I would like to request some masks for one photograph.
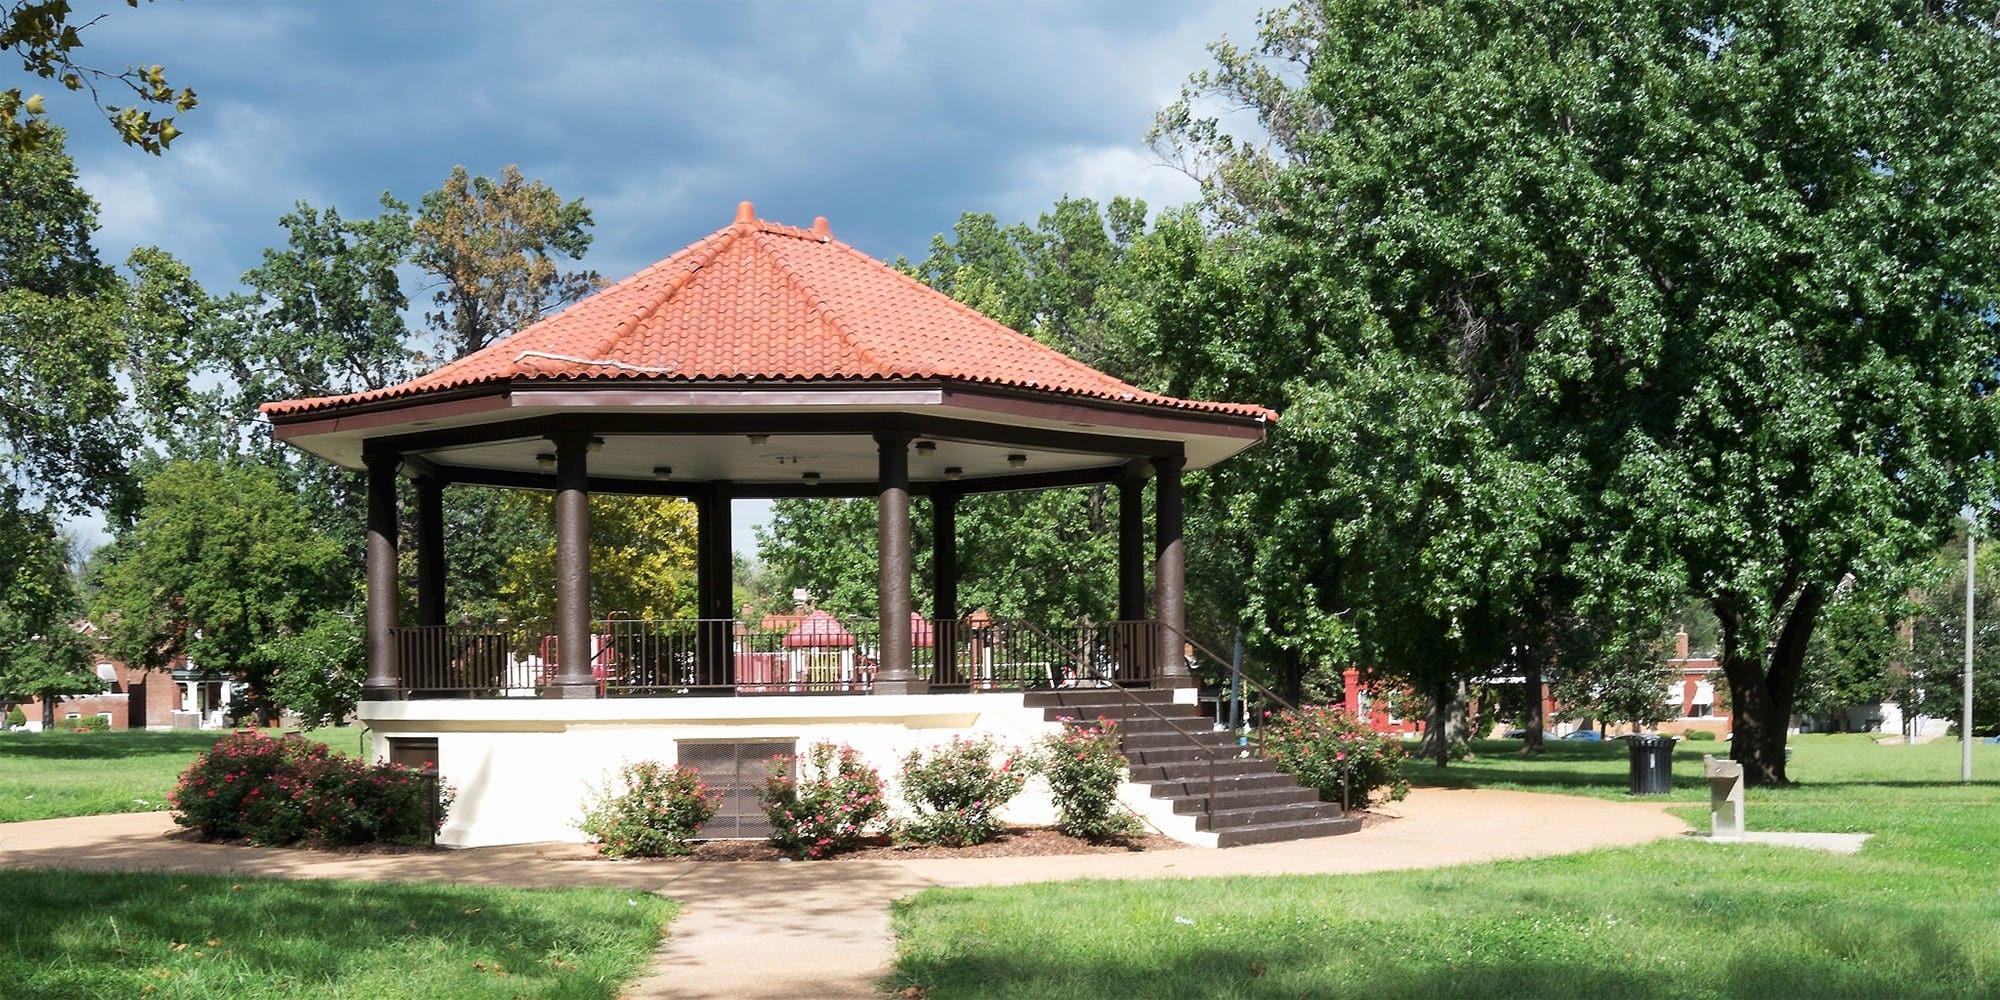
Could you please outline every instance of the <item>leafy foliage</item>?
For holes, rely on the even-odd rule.
[[[887,814],[887,804],[880,775],[850,746],[818,741],[801,757],[778,755],[770,761],[771,773],[758,797],[773,828],[771,842],[794,858],[824,860],[859,846]]]
[[[1917,611],[1910,624],[1911,638],[1906,675],[1890,680],[1907,719],[1919,715],[1952,720],[1955,726],[1962,721],[1964,700],[1965,612],[1965,567],[1962,543],[1944,548],[1944,565],[1936,571],[1931,583],[1918,592]],[[1973,660],[1973,726],[1975,735],[2000,735],[2000,547],[1982,542],[1974,573]]]
[[[686,619],[694,617],[694,560],[698,529],[695,505],[683,499],[595,495],[590,499],[592,604],[603,612],[621,611],[639,619]],[[549,583],[554,577],[556,554],[553,527],[553,499],[548,493],[508,493],[501,502],[521,508],[523,522],[534,525],[505,563],[498,589],[501,604],[515,617],[553,619],[556,599]]]
[[[350,568],[338,544],[312,531],[297,497],[286,490],[268,468],[176,461],[147,478],[142,516],[105,554],[96,609],[112,652],[126,662],[158,667],[184,652],[197,668],[219,675],[240,677],[248,686],[251,700],[262,714],[275,709],[270,682],[280,663],[274,642],[310,627],[314,615],[344,601]]]
[[[443,187],[424,196],[414,230],[413,264],[441,280],[433,301],[437,308],[425,318],[440,330],[449,358],[469,354],[598,288],[603,282],[595,271],[560,271],[557,256],[580,260],[591,243],[592,215],[579,198],[565,203],[545,182],[525,180],[516,166],[507,165],[496,178],[472,177],[463,166],[455,167]]]
[[[187,768],[169,798],[176,823],[212,840],[243,840],[262,845],[284,845],[305,842],[317,845],[346,846],[372,843],[414,844],[427,842],[446,819],[453,794],[433,776],[395,764],[374,765],[351,759],[293,733],[276,739],[250,731],[225,736]]]
[[[1306,786],[1317,789],[1322,801],[1343,803],[1363,809],[1380,794],[1382,801],[1401,801],[1410,789],[1401,772],[1404,755],[1399,736],[1378,733],[1337,706],[1320,705],[1283,710],[1266,718],[1259,737],[1259,753]]]
[[[77,62],[76,50],[83,47],[83,31],[97,20],[75,23],[69,0],[15,0],[0,6],[0,47],[20,59],[24,70],[42,79],[56,81],[69,91],[86,91],[124,142],[158,156],[181,134],[173,116],[156,117],[151,105],[186,113],[199,103],[192,88],[172,89],[161,66],[131,66],[115,74]],[[43,97],[15,87],[0,91],[0,143],[20,153],[51,141],[61,133],[47,118]],[[130,106],[104,105],[98,84],[122,84],[140,104]],[[137,8],[140,0],[126,0],[127,6]]]
[[[653,760],[622,764],[615,779],[597,792],[578,827],[599,846],[600,853],[612,858],[677,856],[692,853],[691,843],[702,825],[712,818],[721,803],[722,794],[711,790],[692,769],[681,766],[668,767]]]
[[[300,631],[281,634],[265,645],[265,651],[275,665],[269,691],[274,702],[299,718],[302,729],[339,725],[354,713],[360,697],[366,672],[365,647],[358,614],[353,611],[320,611]]]
[[[0,566],[0,634],[0,697],[9,700],[41,699],[44,728],[52,726],[55,699],[71,695],[102,691],[103,683],[92,670],[85,639],[71,627],[81,607],[67,564],[67,550],[47,516],[22,512],[11,487],[0,487],[0,550],[8,554]]]
[[[1805,647],[1834,588],[1850,575],[1881,594],[1898,591],[1897,566],[1928,550],[1963,503],[1984,494],[1994,415],[1971,388],[1990,381],[1999,290],[1991,267],[2000,220],[2000,116],[1992,30],[1965,9],[1883,0],[1839,9],[1808,1],[1713,13],[1675,3],[1526,5],[1496,0],[1298,3],[1266,18],[1261,56],[1217,45],[1219,70],[1190,82],[1192,96],[1244,100],[1274,141],[1246,147],[1182,105],[1161,120],[1168,138],[1222,158],[1215,196],[1254,229],[1225,233],[1218,251],[1240,262],[1201,266],[1209,315],[1235,313],[1207,336],[1163,337],[1196,389],[1236,378],[1286,413],[1270,460],[1312,478],[1271,475],[1245,484],[1267,512],[1253,522],[1310,527],[1287,551],[1325,554],[1252,591],[1272,607],[1350,613],[1364,660],[1426,688],[1493,663],[1504,621],[1528,620],[1550,637],[1582,618],[1584,645],[1541,660],[1588,659],[1657,631],[1654,611],[1691,592],[1715,610],[1738,723],[1733,752],[1755,782],[1784,782],[1783,742]],[[1378,426],[1394,433],[1350,447]],[[1312,459],[1292,461],[1294,435]]]
[[[994,765],[995,746],[990,738],[974,740],[954,736],[948,744],[934,748],[929,754],[913,749],[905,758],[900,777],[902,796],[916,814],[897,829],[900,836],[919,843],[959,847],[988,842],[1003,830],[994,814],[1023,789],[1026,772],[1015,768],[1010,755]]]
[[[1058,810],[1057,829],[1064,834],[1099,844],[1141,832],[1139,820],[1118,801],[1118,788],[1124,780],[1128,761],[1119,749],[1115,721],[1101,716],[1094,725],[1066,719],[1062,730],[1039,739],[1032,765],[1047,781]]]

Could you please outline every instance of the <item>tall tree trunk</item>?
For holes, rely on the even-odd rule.
[[[1731,758],[1742,765],[1747,785],[1787,785],[1785,750],[1798,679],[1806,647],[1825,599],[1822,587],[1807,584],[1794,601],[1776,640],[1768,650],[1746,650],[1741,647],[1741,616],[1734,608],[1715,603],[1722,633],[1722,667],[1730,685],[1733,719]]]
[[[52,731],[54,727],[54,715],[56,696],[45,694],[41,696],[42,720],[42,727],[44,732]]]
[[[1531,639],[1520,646],[1519,660],[1523,673],[1527,699],[1522,752],[1526,756],[1544,752],[1544,730],[1545,726],[1543,688],[1543,651],[1538,642]]]
[[[1469,690],[1467,682],[1462,679],[1442,682],[1430,692],[1430,706],[1428,711],[1425,734],[1416,754],[1419,758],[1433,758],[1440,767],[1448,765],[1452,747],[1467,738],[1467,709]]]

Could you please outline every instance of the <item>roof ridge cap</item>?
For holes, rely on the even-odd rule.
[[[879,373],[887,373],[880,359],[849,329],[840,312],[831,305],[826,296],[810,284],[767,247],[763,246],[761,238],[764,232],[753,233],[753,240],[763,252],[769,254],[787,283],[808,299],[813,307],[819,312],[821,325],[831,330],[867,365]],[[852,249],[835,241],[829,241],[829,245],[837,245],[844,249]],[[821,242],[816,237],[808,236],[810,242]],[[879,266],[878,262],[860,255]]]
[[[713,261],[735,241],[741,230],[733,224],[717,232],[711,248],[686,266],[670,280],[667,288],[644,309],[620,322],[590,350],[589,356],[602,357],[625,336],[629,334],[647,319],[657,314],[684,288],[690,283],[699,271]]]

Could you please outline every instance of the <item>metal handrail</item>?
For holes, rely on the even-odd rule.
[[[1299,707],[1270,688],[1236,669],[1231,663],[1179,629],[1165,622],[1160,622],[1160,627],[1177,636],[1188,646],[1217,665],[1230,670],[1231,676],[1239,679],[1288,711],[1297,712]],[[1341,784],[1341,805],[1343,816],[1350,811],[1349,791],[1352,783],[1352,762],[1350,758],[1343,769],[1343,776]],[[1260,755],[1262,751],[1262,735],[1253,727]]]
[[[1219,749],[1203,744],[1197,735],[1183,728],[1179,722],[1162,714],[1152,705],[1141,700],[1123,686],[1108,682],[1095,689],[1106,689],[1114,691],[1128,703],[1143,709],[1157,720],[1164,722],[1205,758],[1208,772],[1208,792],[1203,798],[1204,815],[1213,821],[1214,799],[1217,790],[1216,769],[1219,753]],[[1019,622],[1019,624],[1053,642],[1054,640],[1033,623]],[[1078,663],[1073,666],[1078,676],[1082,676],[1083,664]],[[1166,627],[1164,622],[1153,621],[1159,626]]]

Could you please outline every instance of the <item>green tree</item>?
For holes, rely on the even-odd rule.
[[[102,682],[91,669],[86,640],[72,628],[82,610],[67,563],[68,550],[48,516],[22,510],[19,497],[11,487],[3,487],[4,503],[0,503],[0,546],[7,554],[0,580],[0,700],[13,701],[35,698],[42,700],[44,730],[53,728],[55,699],[102,690]]]
[[[1916,716],[1949,719],[1956,727],[1962,720],[1964,697],[1963,679],[1966,625],[1964,544],[1962,534],[1958,542],[1944,546],[1925,586],[1917,590],[1916,612],[1910,621],[1910,645],[1905,676],[1890,679],[1891,692],[1896,695],[1906,719],[1913,724]],[[1975,735],[2000,735],[2000,548],[1982,540],[1974,574],[1973,663],[1974,684],[1973,719]]]
[[[1530,4],[1476,0],[1415,6],[1358,0],[1292,7],[1266,23],[1306,35],[1272,43],[1304,76],[1255,77],[1285,84],[1261,117],[1309,126],[1273,168],[1269,202],[1241,205],[1282,265],[1260,290],[1287,318],[1250,347],[1276,370],[1344,388],[1352,369],[1403,371],[1377,354],[1414,356],[1414,371],[1456,377],[1451,392],[1407,393],[1421,407],[1448,403],[1478,423],[1503,460],[1480,459],[1536,485],[1513,495],[1550,508],[1539,529],[1520,504],[1496,505],[1497,525],[1541,541],[1478,567],[1479,575],[1519,581],[1489,606],[1514,616],[1521,596],[1575,595],[1574,613],[1609,623],[1607,649],[1650,631],[1676,592],[1699,594],[1715,611],[1738,724],[1732,751],[1754,783],[1784,782],[1783,743],[1804,651],[1832,589],[1848,575],[1895,594],[1895,567],[1930,548],[1960,506],[1986,489],[1978,456],[1993,438],[1993,415],[1968,388],[1990,379],[2000,207],[2000,107],[1994,33],[1959,5],[1779,3],[1720,13],[1671,2]],[[1431,566],[1412,581],[1437,590]]]
[[[598,495],[590,498],[591,608],[599,616],[620,612],[641,620],[683,620],[695,618],[695,556],[697,533],[696,509],[692,503],[676,498]],[[534,525],[505,563],[497,592],[500,607],[512,618],[554,620],[556,596],[549,582],[555,578],[554,502],[548,493],[504,493],[504,503],[526,512],[521,522]]]
[[[160,667],[184,652],[196,669],[242,681],[261,720],[280,708],[272,693],[272,678],[282,665],[280,640],[308,629],[319,614],[344,607],[352,596],[350,567],[338,543],[313,531],[301,502],[270,469],[254,466],[182,461],[166,465],[146,478],[143,507],[134,525],[118,534],[100,569],[96,617],[105,630],[110,650],[125,662]]]
[[[77,50],[83,47],[83,32],[99,18],[76,24],[69,0],[13,0],[0,5],[0,47],[20,59],[23,71],[41,79],[55,81],[68,91],[86,91],[124,142],[158,156],[181,133],[171,116],[155,117],[153,106],[183,113],[195,107],[198,99],[190,88],[172,89],[161,66],[130,66],[116,74],[77,62]],[[60,146],[60,132],[47,118],[43,95],[12,87],[0,91],[0,141],[17,154],[53,139]],[[115,84],[131,92],[138,105],[105,105],[98,86]],[[139,0],[126,0],[127,6],[136,8]]]
[[[437,310],[426,317],[439,330],[448,358],[469,354],[602,286],[596,271],[561,271],[557,256],[579,261],[590,246],[592,217],[580,198],[566,202],[542,181],[527,182],[515,165],[503,167],[497,179],[471,176],[463,166],[455,167],[443,188],[425,195],[414,228],[413,263],[439,280],[434,299]]]

